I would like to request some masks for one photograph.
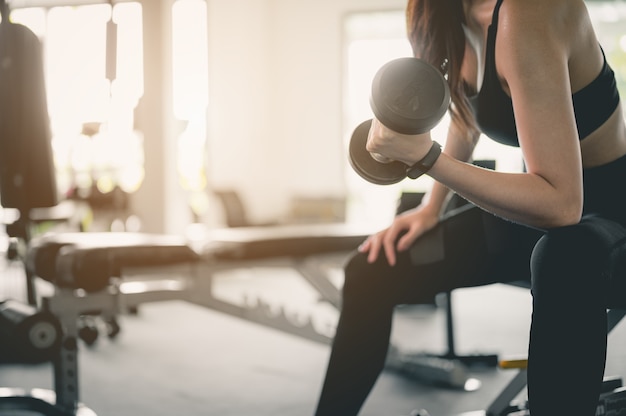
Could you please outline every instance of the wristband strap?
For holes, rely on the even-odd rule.
[[[406,172],[408,177],[412,179],[416,179],[429,171],[437,160],[441,153],[441,145],[435,141],[433,141],[432,145],[427,154],[420,160],[413,165],[407,168]]]

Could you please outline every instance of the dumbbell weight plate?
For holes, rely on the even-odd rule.
[[[397,183],[406,178],[407,165],[401,162],[395,161],[387,163],[383,163],[376,161],[366,149],[367,140],[372,121],[370,118],[358,125],[354,131],[351,138],[349,148],[349,158],[352,168],[364,179],[370,182],[381,185],[388,185]]]
[[[393,60],[382,66],[378,71],[373,79],[370,100],[370,104],[376,118],[388,128],[399,133],[408,134],[420,134],[432,130],[439,122],[449,107],[450,99],[450,94],[447,82],[439,70],[423,60],[408,57]]]

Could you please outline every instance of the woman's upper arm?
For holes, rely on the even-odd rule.
[[[528,173],[543,178],[556,192],[556,201],[563,204],[574,204],[582,210],[582,167],[579,141],[573,109],[568,63],[571,46],[564,17],[559,14],[564,12],[561,2],[547,2],[543,0],[511,0],[503,3],[501,11],[496,44],[496,59],[498,71],[509,87],[514,109],[518,136]]]

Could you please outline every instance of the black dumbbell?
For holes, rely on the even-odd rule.
[[[388,128],[401,134],[421,134],[429,131],[437,125],[450,105],[450,94],[448,84],[440,71],[428,63],[418,58],[399,58],[389,62],[379,69],[373,80],[370,98],[370,105],[375,117]],[[397,183],[406,177],[408,166],[402,162],[386,160],[383,156],[369,153],[365,148],[372,120],[363,121],[353,132],[349,147],[349,156],[352,167],[362,178],[375,184],[384,185]]]

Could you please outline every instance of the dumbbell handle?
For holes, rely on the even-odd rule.
[[[410,166],[407,165],[407,176],[412,179],[414,179],[428,172],[441,153],[441,145],[434,140],[432,146],[424,157],[414,164]],[[376,152],[369,152],[371,157],[378,162],[384,164],[388,164],[393,162],[395,160]]]
[[[424,157],[414,164],[410,166],[407,165],[406,176],[412,179],[416,179],[420,176],[428,172],[438,158],[441,152],[441,145],[434,140],[432,146]],[[384,164],[388,164],[394,162],[394,160],[376,152],[370,152],[371,157],[378,162]]]
[[[370,152],[371,157],[375,160],[381,163],[385,164],[393,162],[393,159],[387,157],[382,155],[382,154],[374,152]]]

